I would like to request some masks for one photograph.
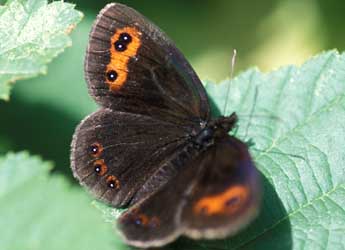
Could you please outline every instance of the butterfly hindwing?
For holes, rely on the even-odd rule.
[[[117,222],[120,230],[124,237],[126,242],[137,247],[158,246],[168,243],[178,237],[182,233],[182,229],[180,221],[176,217],[177,212],[185,202],[182,197],[185,190],[194,173],[190,169],[179,172],[177,177],[175,177],[154,194],[133,206],[121,216]]]
[[[246,145],[233,137],[227,136],[205,151],[186,161],[180,171],[155,193],[146,199],[132,207],[121,216],[118,222],[119,227],[127,242],[138,247],[158,246],[171,241],[180,235],[186,235],[193,238],[220,238],[238,231],[252,219],[257,214],[260,197],[260,190],[258,174],[248,153]]]
[[[257,214],[261,196],[261,186],[258,172],[250,156],[246,144],[231,136],[225,136],[208,149],[207,154],[212,154],[211,160],[203,162],[203,169],[197,178],[197,181],[190,193],[188,203],[184,206],[181,217],[185,227],[185,234],[193,238],[221,238],[236,233],[251,221]]]
[[[106,107],[121,111],[144,114],[175,122],[182,121],[186,126],[192,119],[208,119],[209,113],[209,108],[206,93],[200,81],[186,59],[161,30],[136,11],[124,5],[114,3],[106,6],[98,16],[90,34],[90,40],[86,55],[85,65],[86,79],[88,83],[90,92],[97,102]]]
[[[184,233],[184,227],[180,217],[183,208],[188,201],[187,196],[196,181],[195,177],[203,165],[202,162],[208,160],[207,157],[196,157],[196,152],[190,144],[185,149],[190,151],[187,158],[180,155],[175,156],[181,159],[171,158],[170,165],[175,166],[177,160],[181,163],[179,168],[175,175],[171,175],[169,181],[158,190],[147,198],[139,202],[122,214],[117,223],[120,230],[126,242],[137,247],[158,246],[168,243]]]

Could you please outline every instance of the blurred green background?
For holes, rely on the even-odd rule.
[[[237,49],[237,59],[235,69],[235,74],[250,67],[255,66],[266,72],[286,64],[301,64],[304,60],[321,51],[336,48],[341,51],[345,49],[345,16],[345,1],[337,0],[271,0],[251,1],[229,0],[176,0],[164,1],[133,0],[129,1],[121,1],[138,10],[162,28],[176,43],[194,67],[201,78],[216,82],[230,76],[230,63],[233,49]],[[0,152],[27,150],[34,154],[39,154],[45,159],[55,162],[55,171],[63,173],[72,180],[72,176],[69,166],[70,141],[75,127],[83,117],[97,108],[87,93],[86,84],[83,77],[83,60],[88,38],[88,33],[97,13],[108,1],[79,0],[73,1],[84,14],[84,18],[72,34],[73,46],[68,49],[48,66],[48,74],[31,80],[18,82],[15,86],[9,103],[0,101],[0,109],[2,120],[0,124]]]

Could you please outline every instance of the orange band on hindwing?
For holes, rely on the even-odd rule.
[[[128,75],[128,65],[130,58],[136,56],[138,50],[141,44],[141,35],[143,34],[133,27],[125,27],[121,29],[117,29],[115,33],[111,38],[111,45],[110,50],[111,58],[109,63],[106,68],[106,82],[109,86],[110,90],[117,91],[123,86],[127,79]]]
[[[229,188],[220,194],[207,196],[198,200],[194,206],[194,213],[198,214],[202,214],[210,216],[210,215],[225,214],[233,214],[237,212],[247,200],[249,195],[249,191],[247,187],[239,185]]]

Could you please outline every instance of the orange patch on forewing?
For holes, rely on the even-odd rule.
[[[106,175],[104,174],[106,173],[108,169],[103,159],[98,159],[100,160],[96,160],[94,163],[94,167],[99,166],[100,168],[100,172],[96,173],[100,176]]]
[[[232,214],[238,211],[246,201],[249,195],[249,189],[244,186],[238,185],[229,188],[220,194],[207,196],[199,200],[194,206],[194,213],[199,214],[204,214],[210,216],[210,215],[225,214]]]
[[[141,44],[140,38],[142,34],[136,28],[132,27],[125,27],[121,29],[117,29],[115,34],[111,38],[111,48],[110,50],[111,54],[111,58],[110,62],[107,66],[106,72],[113,70],[117,72],[117,77],[115,81],[109,81],[106,77],[106,83],[109,85],[110,89],[115,91],[120,89],[123,85],[127,79],[128,73],[128,63],[130,58],[135,56]],[[119,38],[122,33],[127,33],[131,36],[132,40],[127,46],[127,49],[123,51],[117,51],[114,46],[115,42],[119,41]]]
[[[112,182],[115,184],[114,189],[119,189],[120,187],[120,182],[117,177],[113,175],[108,175],[110,176],[107,176],[106,180],[107,184],[111,183]]]

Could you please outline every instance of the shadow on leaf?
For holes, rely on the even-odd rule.
[[[0,123],[0,138],[4,136],[10,138],[10,149],[14,151],[29,150],[31,154],[36,154],[40,155],[45,159],[53,161],[55,166],[53,170],[63,174],[70,180],[74,182],[70,168],[70,163],[69,159],[71,138],[75,128],[79,121],[56,109],[45,105],[27,103],[14,96],[9,103],[1,102],[0,107],[2,117],[6,117],[6,122]]]

